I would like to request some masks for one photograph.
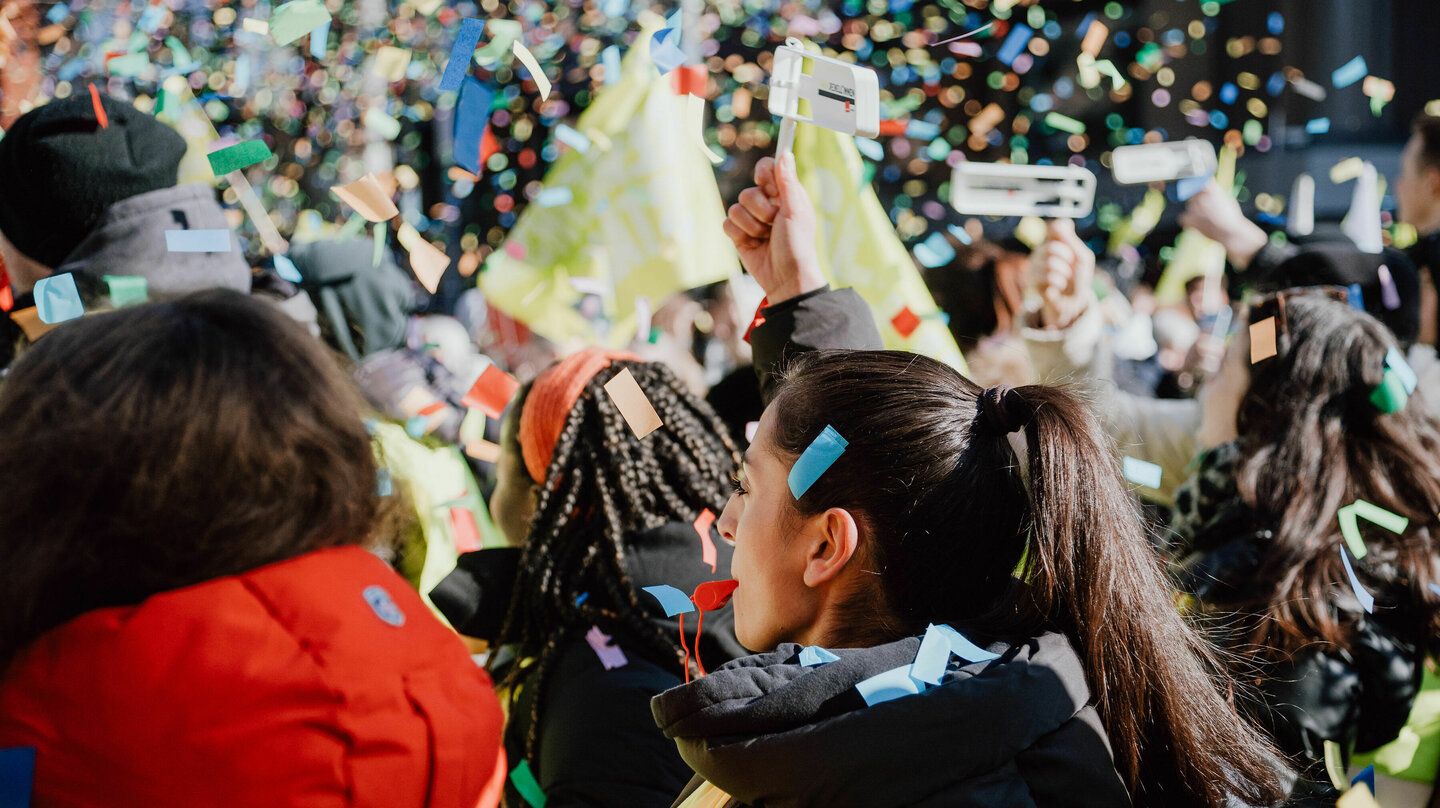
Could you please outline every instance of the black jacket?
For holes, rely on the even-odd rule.
[[[1091,702],[1082,663],[1065,637],[1051,632],[1016,646],[992,644],[989,649],[1003,655],[995,661],[969,664],[954,656],[939,687],[867,707],[854,686],[862,680],[913,661],[921,643],[918,636],[873,648],[835,651],[841,660],[806,669],[798,663],[799,645],[787,644],[773,652],[737,660],[701,679],[658,696],[652,703],[656,721],[676,741],[686,761],[704,778],[736,799],[735,804],[783,808],[806,806],[845,808],[1008,806],[1129,806],[1130,799],[1114,765],[1106,735]]]
[[[626,655],[627,665],[607,671],[584,635],[589,626],[573,628],[561,636],[559,656],[543,686],[536,756],[529,764],[547,799],[547,808],[582,806],[616,808],[668,807],[692,775],[672,742],[663,737],[650,718],[649,699],[684,682],[682,667],[675,658],[660,658],[617,625],[598,625]],[[500,631],[509,602],[519,550],[500,548],[463,555],[457,568],[431,596],[462,633],[490,640]],[[665,583],[689,593],[701,582],[728,579],[733,549],[711,529],[717,552],[717,572],[701,561],[700,540],[691,524],[672,523],[627,539],[624,565],[635,589]],[[525,739],[531,725],[538,678],[533,668],[520,680],[511,703],[504,738],[510,768],[525,760]],[[705,613],[699,657],[708,670],[745,653],[734,636],[731,608]],[[679,619],[666,617],[651,595],[638,593],[648,621],[678,643]],[[694,647],[698,613],[683,614],[687,646]],[[508,780],[506,805],[527,805]],[[506,664],[491,665],[497,682],[508,672]]]
[[[827,286],[761,310],[764,321],[751,330],[749,339],[752,348],[753,364],[765,404],[773,397],[787,362],[801,353],[818,349],[880,350],[884,346],[867,304],[854,289],[832,290]]]

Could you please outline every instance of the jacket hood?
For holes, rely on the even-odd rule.
[[[743,803],[768,806],[846,806],[953,805],[955,788],[972,793],[977,780],[1031,778],[1029,770],[1003,775],[1019,755],[1077,719],[1090,728],[1081,744],[1068,743],[1062,757],[1047,761],[1078,787],[1075,804],[1129,804],[1102,729],[1092,707],[1081,661],[1062,634],[1049,633],[1016,646],[992,644],[1000,659],[972,664],[953,657],[939,687],[867,707],[854,686],[862,680],[913,661],[922,643],[919,636],[872,648],[834,651],[839,660],[811,668],[799,665],[800,645],[786,643],[774,652],[736,660],[689,685],[675,688],[653,699],[652,710],[666,736],[676,740],[683,758],[696,772]]]
[[[200,184],[185,184],[137,195],[109,206],[99,223],[54,271],[58,273],[86,273],[98,279],[103,275],[144,276],[151,298],[180,295],[205,289],[224,288],[250,293],[252,273],[235,241],[231,252],[209,253],[169,252],[164,231],[180,229],[231,229],[223,210],[215,200],[213,188]]]

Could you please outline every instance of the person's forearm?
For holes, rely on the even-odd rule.
[[[1241,228],[1230,238],[1224,244],[1230,264],[1238,270],[1244,271],[1269,240],[1262,228],[1247,221],[1248,227]]]
[[[769,304],[773,306],[804,294],[823,288],[827,282],[817,263],[808,263],[797,272],[794,277],[784,279],[773,288],[764,288],[765,296]]]

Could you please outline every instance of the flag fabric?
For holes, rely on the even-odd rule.
[[[588,150],[570,149],[558,159],[545,178],[544,188],[570,188],[571,202],[550,207],[528,205],[504,244],[488,258],[479,284],[494,307],[558,343],[625,344],[636,333],[636,297],[659,302],[674,293],[727,279],[737,268],[737,257],[722,228],[725,213],[711,164],[697,146],[685,119],[685,100],[655,68],[649,54],[651,37],[644,31],[624,59],[621,81],[605,88],[574,126],[591,141]],[[605,317],[587,317],[581,310],[584,297],[599,289]]]
[[[887,348],[921,353],[968,374],[966,363],[948,327],[935,315],[939,312],[921,276],[865,176],[861,156],[851,136],[809,124],[798,124],[794,148],[797,173],[817,210],[817,246],[821,263],[833,287],[853,287],[868,302]],[[920,317],[920,323],[905,337],[897,328],[896,317],[906,310]]]
[[[1172,256],[1156,285],[1155,298],[1161,305],[1177,305],[1185,300],[1185,284],[1195,277],[1218,277],[1223,275],[1226,261],[1226,251],[1224,246],[1206,237],[1192,228],[1183,229],[1173,248]],[[1234,149],[1227,146],[1221,149],[1215,177],[1220,189],[1228,193],[1233,191],[1237,155]]]

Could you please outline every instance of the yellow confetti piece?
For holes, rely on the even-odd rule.
[[[543,100],[548,100],[548,96],[551,90],[551,84],[534,55],[524,44],[517,39],[513,43],[512,49],[515,55],[525,66],[529,71],[532,78],[536,83]]]
[[[1005,118],[1005,111],[996,103],[991,103],[972,119],[969,124],[970,133],[975,137],[984,137]]]
[[[1358,178],[1363,170],[1364,162],[1359,156],[1342,160],[1330,169],[1329,175],[1332,182],[1338,184]]]
[[[371,222],[384,222],[400,214],[388,192],[373,173],[368,173],[360,179],[347,185],[331,187],[331,192]]]
[[[1358,783],[1341,795],[1336,803],[1336,808],[1382,808],[1371,792],[1368,785],[1364,783]]]
[[[268,21],[254,18],[245,18],[242,23],[242,29],[247,32],[263,35],[268,35],[270,30]]]
[[[433,295],[437,290],[439,281],[450,261],[448,256],[428,241],[409,223],[404,223],[399,227],[397,239],[410,255],[412,269],[422,285]]]
[[[1395,92],[1395,85],[1391,81],[1374,76],[1367,76],[1364,80],[1362,86],[1363,95],[1387,103],[1393,100]]]
[[[691,121],[690,128],[696,143],[712,164],[718,165],[724,161],[724,156],[715,154],[704,140],[705,100],[698,96],[691,94],[686,94],[687,118]]]
[[[395,82],[403,80],[412,55],[410,50],[388,46],[382,46],[377,51],[372,64],[372,72],[382,76],[389,82]]]
[[[626,422],[638,438],[643,438],[661,426],[663,422],[627,367],[606,383],[604,387]]]

